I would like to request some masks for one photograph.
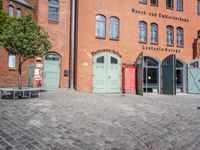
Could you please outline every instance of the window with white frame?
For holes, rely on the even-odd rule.
[[[184,42],[183,41],[184,37],[184,33],[183,28],[179,27],[177,29],[177,46],[182,47]]]
[[[113,39],[118,39],[119,37],[119,19],[116,17],[110,17],[110,38]]]
[[[17,18],[21,17],[21,10],[20,9],[16,9],[16,16]]]
[[[8,68],[12,68],[10,69],[15,68],[16,68],[16,56],[15,55],[11,55],[11,53],[8,57]]]
[[[147,40],[147,26],[146,22],[142,21],[140,22],[139,23],[139,41],[141,42],[145,42],[146,44]]]
[[[153,5],[157,6],[158,4],[158,0],[151,0],[151,5]]]
[[[176,7],[177,11],[183,11],[183,0],[177,0],[176,2],[176,6],[177,8]]]
[[[174,30],[172,26],[167,26],[167,45],[173,45],[174,43]]]
[[[10,16],[14,16],[14,7],[10,5],[8,9],[8,15]]]
[[[151,43],[158,44],[158,25],[154,23],[152,23],[151,26]]]
[[[58,0],[48,0],[48,18],[49,20],[58,21],[59,17],[59,4]]]
[[[98,37],[105,38],[106,32],[106,17],[102,15],[97,15],[96,18],[96,37]]]

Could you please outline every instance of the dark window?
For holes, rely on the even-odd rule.
[[[173,45],[174,43],[174,30],[172,26],[167,26],[167,45]]]
[[[104,63],[104,56],[100,56],[102,57],[97,58],[97,63]]]
[[[151,0],[151,5],[156,5],[157,7],[158,3],[158,0]]]
[[[198,32],[198,36],[200,39],[200,29]]]
[[[146,4],[147,2],[147,0],[139,0],[140,3]]]
[[[183,11],[183,0],[177,0],[176,3],[176,7],[177,11]]]
[[[140,23],[139,21],[139,41],[141,42],[145,42],[146,44],[147,40],[147,26],[146,22],[141,21]]]
[[[198,15],[200,15],[200,0],[197,0],[197,7]]]
[[[191,64],[190,65],[191,68],[198,68],[199,66],[199,64],[197,60],[196,62],[194,62]]]
[[[113,39],[118,39],[119,37],[119,19],[116,17],[110,17],[110,38]]]
[[[184,33],[182,28],[180,27],[178,27],[177,30],[177,46],[181,46],[182,48],[183,45]]]
[[[166,0],[166,7],[170,9],[173,9],[173,0]]]
[[[176,68],[178,69],[182,69],[184,65],[183,64],[183,63],[178,60],[176,62]]]
[[[97,15],[96,18],[96,37],[100,37],[105,38],[106,30],[106,18],[102,15]]]
[[[111,64],[118,64],[118,60],[116,58],[112,57],[111,58]]]
[[[58,21],[59,17],[59,2],[56,0],[49,0],[48,3],[48,18],[49,20]]]
[[[158,25],[154,23],[152,23],[151,26],[151,43],[153,43],[157,44],[158,42]]]

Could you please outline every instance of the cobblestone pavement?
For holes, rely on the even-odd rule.
[[[21,150],[25,149],[52,150],[135,150],[143,150],[147,149],[158,150],[200,150],[200,108],[200,95],[190,95],[184,94],[173,97],[160,95],[145,95],[144,97],[127,95],[98,95],[82,93],[66,90],[60,90],[56,91],[52,90],[42,94],[42,97],[28,100],[0,100],[0,149],[14,149]]]

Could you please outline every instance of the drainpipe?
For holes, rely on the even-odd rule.
[[[76,0],[71,0],[71,26],[70,24],[71,28],[71,35],[70,39],[71,37],[70,42],[71,40],[70,47],[70,89],[75,89],[74,83],[75,79],[75,33],[76,21],[75,23],[76,17]]]

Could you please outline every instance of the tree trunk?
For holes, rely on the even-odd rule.
[[[22,89],[22,63],[19,63],[18,70],[18,88],[21,89]]]

